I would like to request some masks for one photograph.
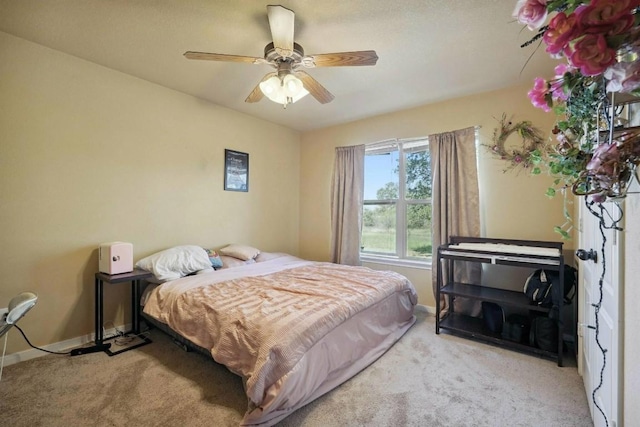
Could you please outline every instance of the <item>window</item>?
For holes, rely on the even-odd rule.
[[[363,214],[363,226],[361,238],[361,255],[364,260],[401,260],[408,263],[412,261],[425,264],[431,259],[432,246],[431,231],[431,205],[432,185],[430,159],[427,139],[420,139],[387,141],[367,146],[365,154],[365,182]]]

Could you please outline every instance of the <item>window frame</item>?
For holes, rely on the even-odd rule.
[[[406,155],[419,150],[404,149],[406,144],[421,142],[420,147],[424,147],[429,151],[429,141],[427,136],[418,138],[396,139],[381,141],[376,143],[368,144],[365,149],[365,156],[376,154],[398,152],[398,199],[364,199],[362,209],[369,205],[395,205],[396,210],[395,239],[396,250],[394,255],[388,254],[360,251],[361,260],[368,263],[414,267],[428,269],[432,267],[432,255],[423,259],[407,256],[408,235],[407,224],[408,205],[423,205],[432,206],[432,199],[407,199],[406,194],[407,181],[406,172]]]

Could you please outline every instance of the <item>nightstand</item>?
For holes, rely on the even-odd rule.
[[[95,274],[95,345],[91,347],[78,348],[73,350],[71,355],[77,355],[95,352],[104,351],[111,356],[152,342],[149,338],[137,335],[140,333],[140,307],[139,303],[140,293],[140,281],[151,277],[152,273],[142,270],[135,269],[131,272],[112,275],[100,272]],[[126,282],[131,282],[131,299],[132,333],[138,337],[140,342],[115,352],[110,351],[111,343],[104,343],[103,328],[104,319],[103,312],[103,299],[104,283],[113,284],[123,283]]]

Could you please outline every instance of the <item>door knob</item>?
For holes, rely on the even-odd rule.
[[[583,249],[578,249],[576,252],[576,256],[581,260],[585,261],[590,260],[597,262],[597,252],[592,249],[588,251],[587,251]]]

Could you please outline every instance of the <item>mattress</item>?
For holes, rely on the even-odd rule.
[[[309,262],[286,254],[259,263],[178,279],[156,287],[147,294],[144,313],[167,326],[197,346],[207,349],[215,360],[243,378],[249,406],[240,425],[255,426],[270,426],[353,376],[373,362],[397,341],[415,322],[413,310],[417,300],[415,289],[406,278],[396,273],[327,263]]]

